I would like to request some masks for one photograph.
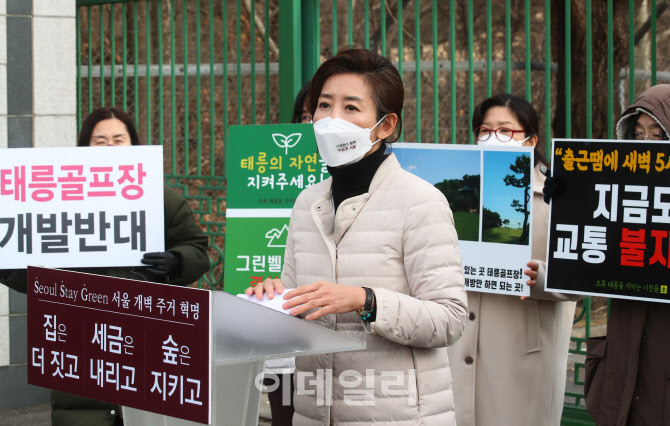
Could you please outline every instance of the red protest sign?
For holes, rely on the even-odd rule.
[[[202,423],[209,423],[211,415],[211,324],[210,317],[211,295],[209,291],[45,268],[28,267],[28,383],[86,397]]]

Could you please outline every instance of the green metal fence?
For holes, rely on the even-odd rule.
[[[670,16],[667,1],[647,0],[596,1],[506,0],[229,0],[77,0],[78,123],[94,107],[116,105],[135,115],[142,141],[164,145],[166,182],[182,191],[211,239],[212,270],[199,285],[219,289],[223,284],[222,272],[226,183],[224,164],[227,130],[229,124],[277,123],[291,121],[293,97],[323,61],[345,45],[356,44],[378,51],[395,62],[405,83],[404,141],[435,143],[474,143],[469,124],[474,106],[489,95],[506,91],[523,95],[537,108],[541,121],[540,144],[548,150],[551,137],[613,138],[614,123],[622,108],[640,91],[658,82],[670,81],[670,56],[657,52],[670,52]],[[607,307],[603,299],[585,299],[575,321],[571,364],[564,416],[564,424],[591,424],[583,408],[582,384],[585,340],[593,332],[603,333]]]
[[[136,119],[141,139],[147,144],[163,144],[165,156],[165,174],[167,183],[181,191],[189,201],[210,239],[209,255],[213,262],[211,270],[200,282],[201,287],[221,288],[223,284],[222,264],[225,229],[225,141],[228,125],[278,122],[278,53],[276,21],[278,13],[278,5],[267,0],[261,3],[238,0],[234,2],[214,1],[149,0],[127,1],[77,0],[77,17],[78,123],[93,109],[100,106],[117,106],[130,112]]]

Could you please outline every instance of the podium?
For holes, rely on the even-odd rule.
[[[271,359],[360,350],[366,349],[366,344],[362,341],[292,316],[282,313],[223,292],[213,292],[212,321],[212,413],[210,425],[225,426],[257,425],[260,405],[261,390],[255,386],[256,377],[264,371],[264,361]],[[128,426],[195,426],[201,424],[128,407],[123,407],[124,424]]]

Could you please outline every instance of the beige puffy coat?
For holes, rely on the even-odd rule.
[[[544,287],[545,279],[548,217],[549,209],[543,198],[542,190],[545,178],[536,165],[534,173],[532,258],[539,263],[537,283],[531,291],[531,298],[523,301],[513,296],[468,292],[469,319],[464,334],[458,342],[449,348],[449,354],[454,383],[457,422],[459,426],[502,426],[537,425],[550,426],[559,425],[563,407],[568,351],[574,313],[576,300],[584,296],[547,292]]]
[[[282,280],[289,289],[323,280],[345,285],[372,287],[376,296],[377,314],[375,322],[364,325],[355,312],[326,316],[315,322],[323,326],[365,341],[367,350],[296,358],[296,384],[294,425],[367,425],[374,424],[455,426],[451,376],[446,348],[460,337],[466,321],[467,311],[460,253],[451,211],[443,194],[423,180],[402,169],[392,153],[379,167],[367,193],[345,200],[334,213],[330,179],[304,190],[297,199],[291,216]],[[352,387],[344,388],[340,379],[342,373],[347,370],[363,379],[354,387],[356,378],[349,376],[344,383]],[[332,378],[332,383],[313,385],[318,373]],[[359,392],[352,398],[358,401],[365,399],[370,405],[351,403],[351,392]]]

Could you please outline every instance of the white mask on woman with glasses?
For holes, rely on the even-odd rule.
[[[512,139],[505,141],[500,139],[495,132],[491,132],[488,136],[480,135],[478,141],[477,139],[477,144],[481,146],[492,146],[515,147],[519,147],[523,146],[523,143],[528,140],[532,136],[529,136],[522,140],[518,140]]]

